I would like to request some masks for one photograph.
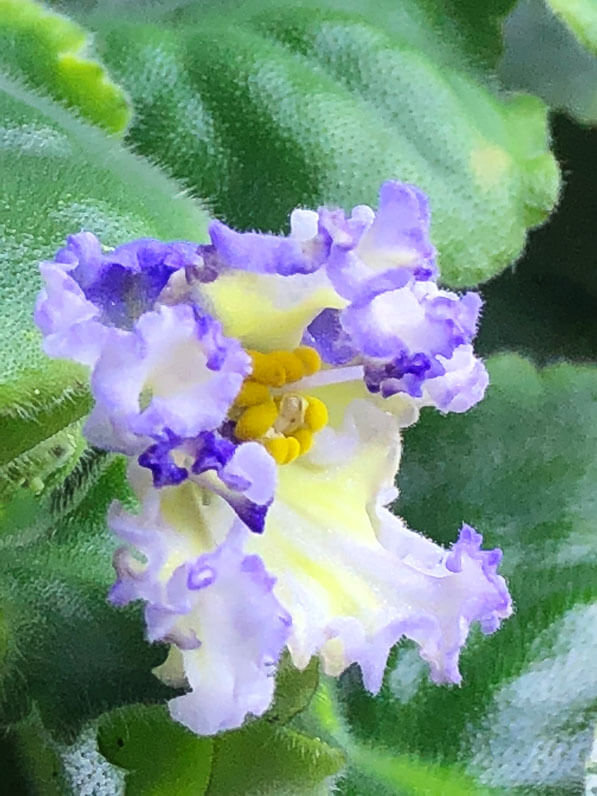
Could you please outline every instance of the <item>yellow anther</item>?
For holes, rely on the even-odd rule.
[[[255,406],[267,402],[270,398],[268,386],[248,379],[243,384],[240,391],[235,400],[235,404],[240,407],[246,407]]]
[[[257,439],[263,436],[272,426],[276,420],[278,412],[276,405],[272,400],[269,400],[259,405],[251,406],[244,411],[238,420],[234,431],[235,435],[238,439],[245,440]]]
[[[292,435],[298,442],[300,446],[300,453],[303,454],[309,451],[313,444],[314,437],[313,432],[305,428],[296,430]]]
[[[298,440],[291,436],[286,438],[288,446],[286,459],[284,463],[287,464],[293,461],[300,455],[301,451],[301,446]]]
[[[302,360],[292,352],[282,350],[274,351],[269,354],[270,357],[274,357],[283,365],[285,372],[285,382],[288,383],[296,381],[302,378],[306,373]]]
[[[311,396],[304,396],[308,403],[304,417],[305,424],[314,432],[321,430],[328,423],[328,412],[325,403],[319,399]]]
[[[267,450],[278,464],[283,464],[286,462],[286,458],[288,454],[288,439],[285,437],[278,437],[264,440],[264,444]]]
[[[264,439],[264,444],[267,450],[277,463],[281,465],[290,463],[300,455],[301,451],[300,443],[293,437],[287,437],[281,436],[279,437]]]
[[[275,387],[280,387],[284,385],[286,380],[286,371],[283,364],[275,355],[262,353],[250,350],[246,352],[250,355],[252,362],[252,368],[251,379],[262,384]]]
[[[321,358],[318,352],[314,348],[307,346],[300,346],[293,351],[294,355],[300,359],[303,365],[305,375],[310,376],[317,372],[321,369]]]

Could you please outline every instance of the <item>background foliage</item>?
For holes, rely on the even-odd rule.
[[[581,793],[593,735],[597,689],[595,673],[597,554],[595,539],[596,414],[594,200],[597,93],[597,10],[593,2],[406,0],[289,2],[61,0],[46,8],[31,0],[0,0],[0,236],[0,356],[0,710],[3,775],[11,793],[242,794],[378,794]],[[84,373],[43,357],[30,314],[39,285],[37,262],[55,252],[69,232],[91,227],[107,245],[143,235],[204,239],[208,211],[242,228],[282,230],[294,205],[374,203],[378,184],[388,176],[410,180],[430,194],[443,280],[453,286],[480,284],[486,303],[479,341],[493,377],[487,399],[465,417],[429,415],[407,433],[397,509],[412,526],[447,544],[464,518],[482,529],[490,545],[500,544],[518,613],[491,639],[475,637],[464,655],[462,689],[432,687],[413,649],[403,644],[394,651],[382,691],[375,699],[363,692],[358,671],[349,670],[338,683],[320,679],[314,666],[299,674],[284,662],[273,709],[261,720],[213,739],[198,739],[168,720],[161,703],[167,692],[148,673],[165,651],[144,644],[139,612],[112,609],[105,602],[113,543],[103,523],[105,507],[115,495],[127,499],[121,463],[85,447],[79,424],[90,406]]]

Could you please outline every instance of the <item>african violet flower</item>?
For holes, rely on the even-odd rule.
[[[416,641],[435,681],[459,683],[458,656],[474,621],[489,634],[512,612],[505,580],[497,574],[501,551],[481,551],[481,536],[466,524],[449,552],[409,529],[385,507],[397,498],[394,482],[400,455],[400,429],[414,422],[423,405],[462,413],[482,398],[489,379],[472,348],[481,302],[476,293],[460,295],[439,288],[426,199],[415,187],[389,181],[382,186],[378,211],[359,205],[348,218],[341,210],[293,211],[289,237],[236,232],[217,220],[210,225],[210,244],[133,242],[107,252],[88,231],[72,236],[53,262],[41,265],[46,284],[35,313],[48,353],[88,364],[95,406],[85,429],[93,444],[130,455],[129,477],[140,504],[135,514],[116,504],[110,511],[110,525],[124,544],[114,556],[117,579],[109,597],[116,604],[144,600],[148,639],[170,643],[169,656],[155,672],[162,680],[187,690],[170,702],[171,715],[198,733],[209,734],[241,725],[247,715],[261,715],[271,703],[276,664],[285,646],[300,669],[316,654],[328,674],[337,675],[354,662],[360,665],[366,688],[378,691],[390,648],[403,636]]]

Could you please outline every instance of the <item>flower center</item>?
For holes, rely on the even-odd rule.
[[[296,383],[320,370],[322,361],[315,349],[305,346],[289,351],[283,350],[264,353],[251,350],[247,352],[252,360],[252,373],[245,380],[230,412],[230,418],[236,422],[234,433],[239,440],[255,440],[261,442],[278,464],[287,464],[309,450],[313,443],[313,435],[326,425],[328,418],[327,408],[321,400],[296,390]]]

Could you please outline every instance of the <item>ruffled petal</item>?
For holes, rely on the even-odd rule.
[[[258,716],[267,710],[273,697],[276,665],[288,637],[291,620],[274,596],[273,587],[275,580],[268,574],[259,556],[244,554],[242,550],[242,532],[237,535],[233,531],[223,545],[176,570],[168,586],[170,605],[149,607],[146,612],[150,637],[173,641],[180,653],[189,693],[170,700],[169,705],[171,716],[198,734],[211,734],[240,726],[248,715]]]
[[[173,307],[161,306],[157,311],[145,313],[136,324],[132,333],[113,330],[97,363],[91,382],[96,404],[84,430],[88,439],[100,447],[132,454],[138,453],[154,439],[162,438],[167,429],[181,437],[192,437],[202,431],[216,428],[222,423],[250,368],[250,360],[237,341],[222,336],[220,324],[209,316],[198,314],[190,305],[178,305]]]
[[[429,239],[429,207],[425,195],[414,186],[394,181],[387,181],[381,186],[377,213],[367,206],[358,206],[354,208],[351,216],[347,219],[342,211],[330,211],[320,208],[320,230],[329,236],[331,242],[330,253],[326,266],[329,277],[339,294],[350,300],[354,300],[371,279],[398,269],[407,269],[418,281],[436,277],[435,251]]]
[[[141,515],[132,515],[116,504],[110,515],[111,528],[130,546],[118,549],[113,560],[118,578],[109,596],[114,603],[122,604],[139,599],[144,600],[148,639],[172,644],[168,660],[154,672],[167,683],[188,688],[189,692],[169,702],[172,717],[199,734],[210,734],[240,726],[248,714],[260,715],[269,707],[273,694],[275,667],[289,634],[291,619],[273,594],[274,579],[266,571],[260,557],[243,552],[243,544],[248,532],[236,519],[224,501],[216,497],[206,504],[206,493],[190,480],[179,486],[153,490],[148,486],[149,473],[132,472],[141,501]]]
[[[98,238],[90,232],[84,231],[68,237],[66,246],[58,251],[53,261],[41,263],[40,269],[45,285],[37,301],[35,319],[45,338],[45,350],[52,356],[68,358],[93,366],[98,359],[109,328],[130,329],[141,314],[152,308],[173,274],[178,270],[192,269],[199,274],[204,265],[197,245],[185,242],[164,243],[153,239],[142,239],[125,244],[111,251],[104,251]]]
[[[355,661],[362,667],[366,687],[375,692],[379,688],[390,648],[403,636],[420,644],[422,656],[430,663],[432,676],[438,682],[459,682],[457,660],[471,623],[478,620],[486,631],[495,628],[512,610],[503,579],[496,574],[499,554],[480,552],[480,535],[463,535],[451,553],[405,528],[400,520],[377,505],[396,497],[392,485],[398,451],[397,427],[394,419],[369,404],[356,403],[348,412],[344,430],[315,444],[312,455],[282,469],[276,497],[268,515],[264,536],[248,540],[248,549],[258,550],[268,570],[278,577],[275,593],[294,621],[288,645],[296,665],[303,668],[314,654],[320,654],[325,672],[336,676]]]

